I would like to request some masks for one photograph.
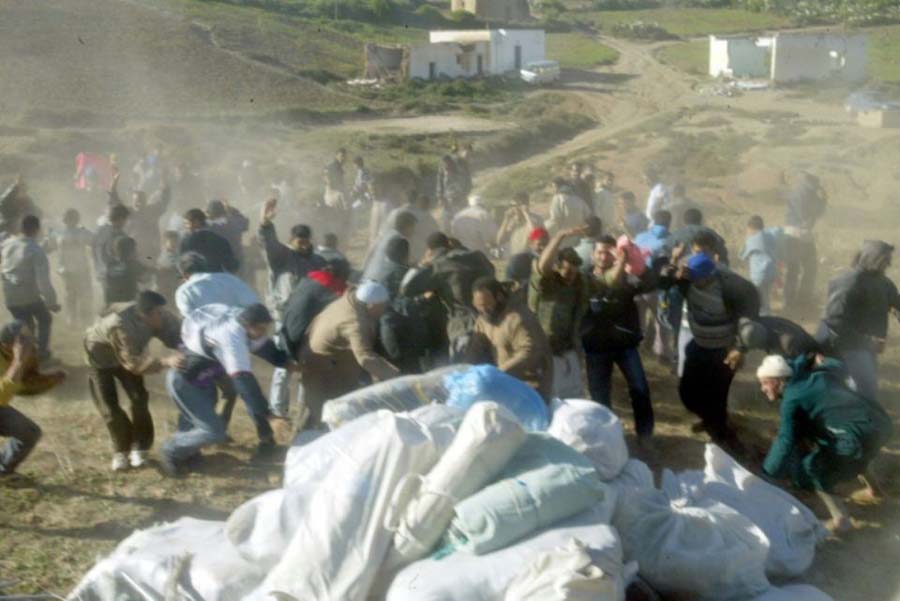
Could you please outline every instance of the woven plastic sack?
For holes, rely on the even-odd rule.
[[[601,479],[607,481],[616,477],[625,466],[629,458],[622,422],[614,413],[601,404],[592,400],[555,400],[552,405],[552,418],[548,433],[588,457],[596,469]]]
[[[742,601],[767,591],[770,586],[765,574],[765,563],[768,550],[768,541],[762,531],[748,519],[727,506],[717,504],[704,508],[679,506],[671,502],[663,491],[645,490],[631,493],[617,507],[613,524],[621,534],[627,559],[638,561],[641,576],[659,593],[687,595],[708,601]]]
[[[346,448],[359,438],[366,436],[378,427],[379,420],[385,419],[376,412],[364,415],[333,431],[312,437],[308,432],[300,432],[289,449],[285,461],[283,487],[288,488],[312,482],[317,482],[330,470],[335,459],[342,456]],[[447,406],[434,404],[421,407],[404,414],[426,426],[442,447],[448,446],[465,412]]]
[[[540,553],[558,548],[574,538],[584,542],[599,565],[613,566],[622,562],[622,550],[618,535],[606,522],[608,518],[607,512],[601,508],[587,511],[521,541],[494,552],[479,556],[463,553],[455,553],[442,559],[425,559],[409,565],[394,578],[386,595],[386,601],[503,601],[504,595],[512,581],[534,561]]]
[[[159,601],[163,599],[181,599],[203,601],[236,601],[245,597],[265,576],[264,571],[241,558],[225,536],[224,523],[186,518],[182,518],[175,522],[136,532],[121,542],[111,555],[99,562],[68,597],[69,601]]]
[[[492,365],[478,365],[459,372],[446,375],[444,379],[444,385],[447,391],[447,405],[467,410],[475,403],[483,401],[493,401],[509,409],[519,420],[526,429],[534,432],[546,430],[549,424],[549,414],[547,406],[536,391],[520,380],[502,372]]]
[[[504,601],[625,601],[623,567],[620,560],[592,556],[589,547],[579,540],[571,538],[566,545],[553,550],[539,554],[531,563],[525,572],[521,574],[511,583],[504,597]]]
[[[394,493],[397,498],[413,495],[402,515],[388,515],[386,525],[394,531],[393,545],[386,564],[386,570],[411,563],[428,555],[441,538],[454,515],[454,505],[458,500],[468,497],[493,480],[526,441],[526,434],[517,420],[508,410],[494,403],[478,403],[468,411],[452,443],[429,473],[425,477],[404,479]],[[415,486],[406,491],[407,484]]]
[[[593,466],[584,456],[565,444],[547,435],[529,434],[527,440],[499,476],[497,481],[457,504],[454,517],[447,532],[445,550],[455,549],[481,555],[501,548],[534,532],[597,505],[606,507],[610,519],[614,510],[615,493],[600,480]]]
[[[323,407],[323,422],[332,430],[363,415],[382,409],[398,412],[410,411],[432,403],[444,403],[448,395],[445,385],[446,377],[466,371],[468,365],[455,365],[434,370],[421,375],[404,376],[374,384],[329,401]]]
[[[392,534],[383,524],[392,502],[392,495],[398,484],[407,474],[422,474],[431,469],[451,439],[438,441],[429,428],[407,415],[379,411],[372,430],[352,441],[341,451],[308,499],[308,506],[278,564],[271,570],[263,583],[249,598],[255,600],[270,599],[273,592],[280,592],[305,601],[365,601],[391,544]]]
[[[766,564],[766,572],[774,578],[793,578],[802,575],[812,565],[817,544],[826,538],[827,532],[815,514],[792,495],[752,474],[716,445],[707,444],[705,454],[706,466],[704,472],[690,471],[676,475],[668,471],[663,473],[663,486],[671,500],[682,496],[688,504],[704,507],[714,503],[727,505],[748,518],[764,532],[770,543]]]

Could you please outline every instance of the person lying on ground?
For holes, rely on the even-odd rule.
[[[825,358],[821,355],[799,356],[789,364],[781,355],[771,355],[764,360],[756,373],[762,392],[771,402],[781,402],[779,431],[763,464],[764,473],[773,478],[791,478],[796,486],[816,491],[832,518],[825,524],[831,531],[844,531],[852,526],[846,507],[832,492],[837,483],[857,478],[867,487],[858,498],[874,499],[882,495],[870,470],[872,461],[889,438],[892,430],[891,419],[877,403],[851,390],[843,384],[843,367],[838,360]]]

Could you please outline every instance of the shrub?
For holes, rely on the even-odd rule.
[[[658,41],[677,39],[677,37],[667,31],[657,23],[638,21],[628,23],[618,23],[612,26],[612,31],[613,35],[620,37],[632,39]]]
[[[659,0],[594,0],[593,5],[594,9],[600,11],[609,10],[607,11],[636,10],[659,8],[660,4]]]

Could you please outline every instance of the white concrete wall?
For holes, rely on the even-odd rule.
[[[758,38],[718,38],[710,35],[710,75],[714,77],[721,76],[739,78],[752,77],[750,78],[768,77],[770,72],[770,56],[766,47],[760,47]]]
[[[480,54],[484,57],[483,62],[484,74],[489,73],[489,45],[486,41],[474,44],[474,52],[464,53],[458,44],[450,43],[426,44],[410,48],[409,59],[409,78],[429,79],[430,71],[430,63],[435,62],[435,77],[466,78],[478,75],[477,66],[477,55]],[[462,63],[458,58],[462,56]]]
[[[864,34],[845,36],[825,33],[812,34],[779,33],[774,38],[771,75],[773,81],[782,83],[805,80],[814,80],[834,77],[850,82],[860,81],[866,79],[868,38]],[[838,58],[831,56],[832,51],[838,53]]]
[[[521,46],[521,64],[524,65],[530,62],[546,60],[545,34],[544,30],[512,30],[500,29],[491,31],[491,50],[490,73],[498,75],[511,71],[515,69],[515,46]]]
[[[728,44],[729,40],[718,38],[713,35],[709,35],[709,74],[713,77],[720,77],[718,76],[728,77],[731,75],[729,65]]]

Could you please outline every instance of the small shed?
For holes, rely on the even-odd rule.
[[[709,72],[712,77],[741,78],[766,78],[776,83],[785,83],[836,78],[848,82],[856,82],[866,79],[868,37],[864,34],[847,34],[830,32],[800,31],[796,32],[779,32],[770,36],[710,36],[709,51]]]

